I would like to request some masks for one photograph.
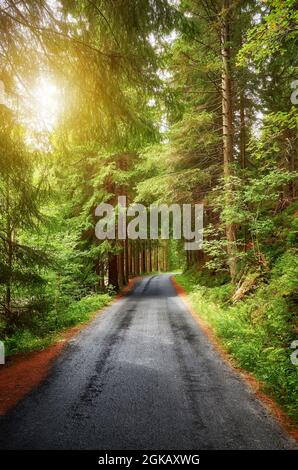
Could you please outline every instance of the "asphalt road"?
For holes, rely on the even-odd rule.
[[[238,375],[220,358],[187,310],[183,302],[176,294],[168,275],[148,276],[139,283],[131,294],[115,303],[100,315],[70,343],[56,361],[47,379],[2,419],[0,427],[0,448],[21,449],[127,449],[152,450],[253,449],[288,449],[294,445]]]

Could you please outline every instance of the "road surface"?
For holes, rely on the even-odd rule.
[[[242,449],[288,449],[294,445],[242,380],[216,352],[175,291],[167,274],[147,277],[139,282],[131,294],[119,300],[101,314],[69,344],[56,361],[47,379],[0,421],[0,449],[70,449],[165,450]]]

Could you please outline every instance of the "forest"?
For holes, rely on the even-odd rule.
[[[149,273],[174,272],[176,281],[186,290],[195,309],[213,330],[236,364],[262,382],[265,391],[274,398],[293,421],[298,420],[297,392],[298,288],[297,230],[298,226],[298,7],[297,0],[0,0],[0,336],[8,356],[44,348],[56,340],[59,331],[87,321],[93,312],[106,305],[133,278]],[[129,203],[154,204],[204,204],[203,248],[193,251],[184,250],[184,240],[173,239],[99,240],[95,234],[95,208],[102,202],[113,204],[123,194]]]

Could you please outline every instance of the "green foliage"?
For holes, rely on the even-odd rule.
[[[228,283],[215,287],[206,287],[206,281],[202,281],[200,276],[188,273],[176,277],[178,282],[182,284],[189,294],[192,302],[198,314],[212,326],[228,351],[240,367],[254,374],[264,385],[264,389],[277,400],[294,420],[298,421],[296,401],[296,392],[298,385],[298,368],[290,362],[291,350],[290,346],[292,341],[296,339],[295,333],[298,327],[297,312],[298,288],[297,290],[298,264],[297,250],[291,248],[277,259],[273,266],[271,277],[266,283],[260,282],[254,293],[246,296],[233,305],[230,301],[236,287]],[[212,278],[208,282],[209,286],[213,282]]]
[[[247,43],[243,47],[239,56],[240,64],[251,57],[259,63],[277,53],[284,54],[287,47],[292,46],[297,38],[297,26],[298,20],[297,5],[295,0],[289,0],[282,2],[278,0],[269,0],[263,8],[265,11],[265,16],[263,13],[262,21],[250,30]]]
[[[0,206],[1,210],[0,219],[0,315],[7,315],[13,318],[24,310],[40,308],[39,301],[44,306],[41,296],[41,289],[44,284],[42,269],[50,265],[50,259],[46,251],[39,250],[37,246],[27,241],[23,236],[26,231],[36,231],[43,217],[40,208],[41,202],[45,200],[46,194],[43,180],[34,178],[33,155],[27,150],[22,129],[15,121],[6,107],[0,105],[1,122],[0,127]]]
[[[85,296],[78,301],[72,302],[68,306],[65,304],[60,306],[59,310],[55,310],[42,315],[31,315],[27,318],[22,327],[18,326],[13,333],[8,336],[2,334],[1,337],[5,344],[6,354],[8,355],[43,349],[58,339],[58,333],[63,330],[85,322],[91,319],[95,312],[100,310],[110,302],[111,297],[107,294]],[[3,328],[5,331],[5,324]]]

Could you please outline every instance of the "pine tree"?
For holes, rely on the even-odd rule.
[[[28,298],[34,301],[33,292],[34,287],[43,283],[43,278],[39,271],[40,267],[47,265],[48,258],[46,253],[42,253],[36,248],[22,242],[22,235],[25,230],[36,231],[38,221],[41,219],[40,206],[43,195],[42,185],[33,179],[33,173],[32,158],[26,150],[21,130],[19,126],[15,124],[12,114],[5,106],[1,104],[0,147],[1,156],[0,163],[0,205],[1,209],[0,222],[0,264],[1,268],[0,289],[3,299],[1,303],[1,311],[8,317],[12,317],[20,310],[30,308],[30,301],[25,302],[19,295],[20,289],[32,289]]]

